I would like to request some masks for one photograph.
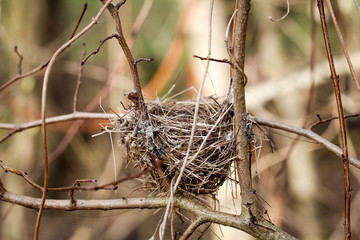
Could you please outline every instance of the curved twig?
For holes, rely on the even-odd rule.
[[[48,177],[48,157],[47,146],[46,123],[46,104],[47,88],[52,67],[58,55],[62,53],[66,49],[76,40],[88,31],[92,26],[96,24],[103,13],[112,0],[108,0],[100,10],[98,13],[86,27],[72,38],[61,46],[53,55],[51,58],[45,73],[43,82],[41,102],[41,119],[42,123],[41,125],[42,133],[42,137],[44,157],[44,183],[41,204],[38,213],[34,233],[34,239],[37,240],[39,235],[39,231],[40,225],[43,209],[45,203],[47,192],[49,175]]]

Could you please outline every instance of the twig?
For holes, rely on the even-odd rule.
[[[80,60],[79,68],[78,70],[77,83],[74,95],[73,102],[73,112],[77,112],[77,109],[78,97],[81,84],[81,78],[83,70],[83,65],[81,64],[82,60],[84,57],[86,53],[86,52],[84,48],[85,47],[85,43],[83,43],[82,46],[82,54]]]
[[[179,240],[184,240],[189,239],[189,237],[193,234],[195,230],[199,227],[205,222],[206,222],[205,219],[204,219],[200,217],[201,218],[198,218],[190,224],[186,230],[180,238]]]
[[[333,10],[332,5],[330,0],[326,0],[328,8],[330,14],[335,27],[342,49],[348,64],[350,71],[352,77],[357,87],[358,91],[360,91],[360,84],[358,80],[354,69],[351,61],[349,55],[345,46],[344,40],[337,22],[336,17]]]
[[[142,92],[141,87],[140,81],[136,64],[134,58],[128,45],[123,34],[122,28],[121,21],[119,17],[118,11],[121,5],[125,3],[125,1],[120,2],[122,3],[117,4],[117,7],[110,3],[107,7],[107,11],[108,10],[113,19],[115,24],[115,28],[118,35],[117,39],[118,39],[119,44],[121,47],[128,62],[132,76],[133,80],[134,87],[137,95],[137,106],[140,112],[145,119],[149,118],[148,117],[147,111]],[[104,4],[105,4],[106,0],[99,0]]]
[[[311,139],[315,142],[321,145],[338,156],[341,157],[343,153],[342,149],[338,147],[338,146],[323,138],[317,134],[309,130],[277,122],[265,119],[255,117],[255,118],[252,119],[257,122],[260,126],[261,125],[281,130],[299,135]],[[349,156],[349,162],[355,167],[360,169],[360,160],[357,159],[351,156]]]
[[[193,55],[194,58],[198,58],[203,61],[208,60],[221,63],[225,63],[231,65],[231,66],[233,65],[231,61],[227,59],[218,59],[206,57],[202,57],[197,55]]]
[[[50,60],[48,60],[48,61],[29,71],[23,74],[24,75],[19,75],[13,78],[6,83],[1,86],[0,88],[0,92],[14,83],[18,80],[22,79],[28,76],[30,76],[44,69],[48,64]]]
[[[98,99],[107,95],[112,88],[118,78],[116,77],[119,72],[120,66],[122,66],[124,61],[123,54],[118,62],[116,68],[111,72],[109,79],[104,86],[93,99],[85,108],[83,111],[90,112],[94,110],[99,104]],[[49,155],[49,163],[53,162],[64,150],[77,132],[84,122],[83,120],[76,120],[71,126],[65,136],[57,146],[55,150]],[[141,9],[139,14],[136,19],[130,35],[127,39],[130,47],[134,42],[135,37],[140,30],[144,23],[151,7],[153,3],[153,0],[147,0],[143,5]]]
[[[154,60],[154,58],[139,58],[138,60],[137,58],[134,64],[137,64],[142,61],[150,62]]]
[[[78,190],[94,191],[101,190],[111,190],[116,189],[118,184],[124,182],[128,180],[131,180],[139,177],[143,174],[147,173],[150,169],[144,168],[143,170],[138,173],[133,175],[129,175],[115,180],[111,182],[100,185],[97,185],[96,183],[97,181],[93,179],[89,180],[79,179],[81,180],[75,180],[74,184],[70,186],[65,187],[49,188],[46,190],[49,192],[58,192]],[[28,177],[28,175],[26,172],[22,171],[15,170],[7,166],[0,159],[0,167],[5,170],[3,171],[6,173],[10,172],[21,177],[32,186],[37,189],[44,192],[44,188],[39,185]],[[82,186],[79,184],[77,184],[81,182],[89,182],[94,183],[96,184],[94,186]]]
[[[23,57],[18,51],[18,47],[16,46],[15,45],[14,50],[15,52],[19,58],[18,67],[18,75],[21,76],[22,70],[22,65]]]
[[[75,34],[77,30],[84,15],[87,9],[87,3],[85,3],[83,9],[83,10],[78,21],[74,30],[72,34],[69,39],[73,38],[73,37]]]
[[[41,203],[39,209],[36,222],[34,233],[34,240],[38,240],[39,234],[40,224],[46,198],[48,185],[48,178],[49,180],[48,171],[48,160],[46,126],[46,104],[47,88],[49,80],[49,76],[53,65],[57,56],[70,46],[72,42],[76,40],[88,31],[91,27],[97,23],[100,17],[112,0],[108,0],[100,10],[96,16],[96,17],[92,19],[91,23],[86,26],[85,28],[72,38],[61,46],[54,54],[51,58],[45,73],[43,82],[41,102],[41,117],[42,123],[41,127],[42,133],[43,151],[44,155],[44,183]]]
[[[117,116],[114,114],[99,113],[81,112],[73,112],[75,113],[66,114],[58,116],[46,118],[46,123],[47,125],[68,121],[70,121],[82,119],[105,119],[114,118]],[[0,144],[1,143],[16,133],[28,129],[41,126],[41,120],[37,120],[29,122],[20,124],[14,124],[0,123],[0,129],[5,129],[12,130],[12,132],[7,135],[0,140]]]
[[[337,107],[339,118],[341,137],[342,149],[343,153],[342,155],[344,174],[344,180],[345,202],[345,220],[344,224],[345,230],[345,239],[351,239],[350,214],[350,207],[351,195],[350,184],[349,161],[345,122],[344,113],[341,97],[339,82],[339,77],[336,73],[329,39],[325,17],[325,13],[324,9],[323,0],[318,0],[317,2],[319,10],[324,39],[331,75],[331,78],[333,82],[334,92],[336,99]]]
[[[97,48],[92,52],[84,59],[81,61],[81,65],[84,65],[89,58],[94,55],[98,53],[103,44],[108,40],[115,37],[116,39],[118,36],[118,34],[114,33],[102,40],[100,42]]]
[[[324,119],[323,120],[319,114],[316,114],[317,118],[318,116],[319,121],[311,125],[309,128],[311,130],[317,126],[318,125],[322,123],[326,123],[333,120],[338,119],[340,118],[338,117],[331,117]],[[344,116],[345,120],[346,118],[359,117],[360,114],[350,114],[352,115],[348,115]]]

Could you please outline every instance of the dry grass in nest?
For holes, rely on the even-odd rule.
[[[127,159],[142,169],[149,169],[148,173],[142,176],[143,187],[154,194],[161,194],[168,193],[171,181],[178,176],[186,155],[192,128],[196,101],[194,100],[180,101],[176,102],[167,100],[162,101],[158,100],[147,103],[149,119],[144,121],[136,109],[130,110],[126,116],[121,119],[113,126],[115,131],[120,133],[120,137],[127,150]],[[207,194],[215,192],[218,188],[230,175],[230,165],[236,157],[233,133],[233,106],[226,101],[220,104],[213,98],[203,98],[200,103],[196,128],[185,170],[178,188],[177,194]]]

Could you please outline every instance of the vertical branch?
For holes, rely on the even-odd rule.
[[[141,113],[146,113],[146,107],[142,93],[141,86],[136,63],[129,47],[126,41],[123,33],[122,28],[121,22],[119,16],[119,7],[125,3],[125,1],[120,2],[122,3],[115,6],[113,4],[109,4],[107,8],[115,23],[115,28],[118,35],[118,40],[119,44],[121,47],[128,62],[132,76],[133,80],[133,82],[137,97],[136,100],[138,104],[139,109]],[[106,1],[107,0],[99,0],[105,5]],[[147,117],[147,114],[145,114],[144,117]]]
[[[350,218],[350,204],[351,196],[350,187],[349,160],[346,134],[346,130],[344,112],[342,104],[340,88],[339,83],[339,77],[336,73],[334,64],[332,54],[329,38],[327,30],[323,0],[317,0],[317,4],[319,9],[321,23],[324,39],[328,60],[335,94],[339,118],[340,130],[341,134],[342,152],[343,152],[342,156],[344,172],[344,179],[345,201],[345,221],[344,225],[345,229],[345,239],[351,239]]]
[[[88,31],[92,26],[96,24],[104,11],[106,7],[112,0],[108,0],[88,25],[81,31],[72,38],[62,45],[53,55],[50,60],[47,68],[45,72],[42,89],[41,104],[41,127],[43,148],[44,160],[44,183],[41,201],[37,217],[34,233],[34,239],[37,240],[39,236],[39,232],[41,220],[47,194],[48,186],[49,175],[48,168],[49,164],[48,157],[47,141],[46,126],[46,107],[47,89],[50,75],[52,67],[58,55],[59,55],[66,49],[76,40]]]
[[[245,132],[247,121],[247,113],[245,101],[245,91],[246,77],[244,73],[245,53],[245,47],[248,18],[251,5],[250,4],[250,0],[237,0],[235,4],[235,9],[237,13],[234,20],[233,29],[232,49],[230,51],[232,54],[232,60],[235,66],[230,70],[234,88],[234,96],[235,112],[234,123],[235,129],[234,133],[236,133],[235,138],[237,146],[237,153],[239,159],[237,163],[237,172],[240,184],[242,203],[242,214],[253,214],[257,215],[254,196],[252,192],[252,184],[249,160],[248,148],[249,142]]]

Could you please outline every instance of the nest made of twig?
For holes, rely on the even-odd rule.
[[[168,192],[172,181],[177,178],[184,162],[187,152],[193,124],[196,100],[174,101],[157,99],[146,103],[148,118],[144,118],[136,109],[130,110],[126,116],[119,119],[113,127],[115,131],[119,132],[121,141],[126,147],[128,161],[143,169],[149,169],[148,173],[142,176],[142,186],[153,193],[159,194]],[[230,166],[236,155],[233,134],[233,105],[225,101],[220,104],[215,98],[204,98],[200,101],[195,132],[184,171],[177,193],[206,194],[215,192],[218,188],[230,175]]]

